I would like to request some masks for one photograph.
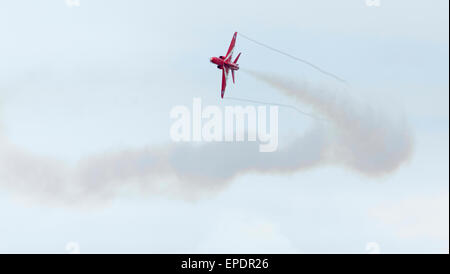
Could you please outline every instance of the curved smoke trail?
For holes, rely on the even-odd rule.
[[[297,172],[310,168],[333,164],[349,168],[367,176],[380,176],[391,173],[408,160],[412,153],[413,141],[412,135],[406,121],[392,119],[380,111],[363,104],[359,104],[346,95],[323,89],[316,89],[275,76],[259,72],[249,72],[253,77],[268,84],[280,92],[310,106],[314,112],[327,119],[327,123],[316,123],[307,131],[273,153],[260,153],[256,142],[219,143],[213,142],[199,145],[181,144],[106,153],[81,160],[75,168],[53,159],[49,159],[35,156],[14,146],[0,134],[0,185],[13,189],[31,198],[47,202],[82,205],[101,202],[126,193],[140,193],[158,195],[170,195],[191,199],[220,190],[235,177],[249,172],[264,174],[284,174]]]
[[[254,71],[245,71],[257,79],[266,83],[284,94],[312,107],[315,112],[319,113],[331,123],[329,143],[329,160],[346,165],[364,174],[374,176],[386,174],[395,170],[411,156],[413,147],[413,138],[410,128],[405,119],[401,118],[397,121],[385,115],[383,111],[366,104],[359,104],[346,94],[334,92],[328,89],[313,88],[305,83],[296,83],[289,79]]]

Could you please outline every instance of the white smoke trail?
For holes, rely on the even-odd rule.
[[[395,170],[411,156],[413,147],[413,139],[411,131],[404,117],[397,120],[386,116],[382,110],[363,103],[358,103],[346,93],[334,92],[329,89],[320,89],[311,87],[304,83],[300,84],[287,79],[254,71],[246,71],[255,78],[265,82],[284,94],[312,107],[317,112],[333,123],[329,147],[329,160],[346,165],[364,174],[376,176],[386,174]]]
[[[70,167],[55,160],[32,155],[4,142],[0,142],[0,184],[24,194],[29,198],[51,203],[55,202],[69,205],[90,204],[106,201],[125,193],[143,193],[147,195],[168,195],[190,200],[219,191],[235,177],[248,172],[269,173],[282,173],[293,172],[311,167],[322,161],[325,144],[322,138],[327,135],[321,132],[322,128],[316,127],[290,145],[276,152],[263,154],[259,152],[258,144],[254,142],[226,143],[207,143],[200,145],[183,144],[152,149],[143,149],[106,153],[81,160],[76,167]]]
[[[265,174],[287,174],[326,164],[332,164],[344,166],[368,176],[380,176],[391,173],[408,160],[412,153],[413,139],[407,123],[403,120],[397,121],[386,116],[383,112],[362,104],[357,103],[349,96],[324,89],[316,89],[278,77],[256,72],[249,72],[257,79],[265,82],[284,94],[312,107],[313,111],[331,122],[324,123],[317,122],[312,128],[275,152],[271,153],[259,153],[256,142],[220,143],[207,143],[196,145],[185,144],[108,153],[81,160],[76,167],[71,167],[53,159],[37,157],[12,145],[0,133],[0,185],[13,189],[29,198],[51,203],[61,203],[67,205],[83,205],[107,201],[119,195],[142,193],[146,195],[167,195],[190,199],[195,199],[222,189],[235,177],[249,172]]]

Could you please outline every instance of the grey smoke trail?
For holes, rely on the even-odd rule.
[[[382,112],[366,105],[358,103],[348,96],[325,89],[319,89],[268,74],[249,71],[253,77],[268,84],[285,95],[311,107],[319,115],[327,119],[327,123],[316,122],[309,130],[289,143],[279,147],[278,151],[270,153],[260,153],[256,142],[188,144],[177,144],[153,148],[146,148],[105,153],[81,160],[76,166],[70,166],[53,159],[38,157],[20,149],[11,144],[0,134],[0,186],[13,189],[29,198],[50,203],[61,203],[67,205],[83,205],[107,201],[118,196],[139,193],[145,195],[166,195],[190,199],[197,199],[221,190],[236,177],[248,173],[271,174],[288,174],[323,165],[334,164],[352,169],[363,175],[375,177],[385,175],[394,171],[407,161],[412,153],[413,139],[407,123],[403,120],[396,121]]]
[[[125,193],[143,193],[147,195],[168,195],[188,199],[196,199],[221,190],[235,177],[249,172],[285,174],[312,167],[324,160],[324,153],[326,145],[325,134],[322,127],[315,127],[291,144],[272,153],[261,154],[256,142],[226,143],[206,143],[199,146],[184,144],[163,147],[106,153],[81,160],[76,167],[70,167],[55,160],[34,156],[4,142],[0,142],[0,186],[6,186],[22,193],[28,194],[29,198],[51,203],[62,203],[68,205],[93,204],[109,200]]]
[[[395,170],[411,156],[413,147],[413,138],[408,124],[402,119],[395,121],[386,116],[381,110],[374,109],[370,105],[360,104],[346,94],[334,92],[328,89],[320,89],[311,87],[304,83],[298,83],[276,76],[247,70],[248,73],[257,79],[268,84],[284,94],[312,107],[316,112],[321,114],[329,121],[333,123],[329,147],[329,160],[345,165],[366,175],[375,176],[386,174]]]

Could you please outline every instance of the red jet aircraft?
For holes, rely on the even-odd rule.
[[[217,65],[217,68],[222,70],[222,79],[221,98],[223,98],[225,92],[227,80],[229,73],[230,69],[231,70],[233,81],[234,84],[235,82],[235,77],[234,72],[235,70],[239,70],[239,66],[237,62],[241,54],[240,52],[238,56],[237,56],[235,60],[233,62],[232,59],[233,51],[235,46],[237,34],[237,32],[234,33],[234,34],[227,53],[225,57],[224,56],[216,57],[212,57],[210,58],[210,62]]]

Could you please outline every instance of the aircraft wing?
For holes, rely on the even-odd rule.
[[[225,58],[226,61],[231,61],[233,53],[233,51],[235,46],[237,34],[237,32],[234,33],[234,34],[228,50]]]
[[[223,98],[225,91],[228,77],[229,71],[226,67],[222,68],[222,83],[221,94],[221,98]]]

